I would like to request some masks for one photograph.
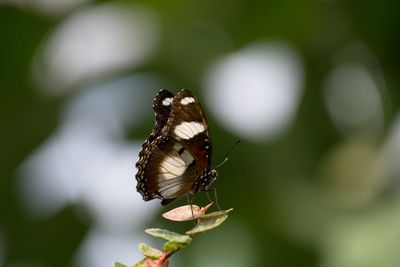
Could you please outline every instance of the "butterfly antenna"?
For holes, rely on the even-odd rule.
[[[228,152],[226,152],[224,156],[224,160],[215,167],[215,169],[216,169],[223,165],[229,160],[229,156],[237,145],[242,141],[239,138],[232,146]]]

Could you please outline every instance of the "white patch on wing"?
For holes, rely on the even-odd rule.
[[[200,133],[205,131],[205,128],[202,123],[198,122],[182,122],[182,123],[176,126],[174,130],[174,132],[177,136],[178,137],[182,139],[189,139]]]
[[[159,178],[162,180],[166,180],[175,178],[181,176],[186,170],[189,165],[194,161],[194,157],[190,153],[189,151],[185,150],[179,155],[179,151],[183,147],[179,144],[175,144],[171,153],[164,158],[159,167]]]
[[[174,156],[170,155],[165,157],[163,161],[161,163],[159,169],[160,173],[159,177],[162,179],[171,179],[182,175],[185,171],[187,167],[185,161],[179,156]]]
[[[176,197],[175,195],[178,191],[182,189],[183,186],[186,186],[183,184],[176,184],[173,186],[169,186],[171,187],[166,186],[164,190],[164,188],[159,192],[163,198],[171,198]]]
[[[165,98],[162,102],[162,103],[164,106],[168,106],[172,103],[173,99],[174,98]]]
[[[187,167],[188,166],[194,161],[194,159],[193,157],[188,150],[184,150],[182,154],[181,153],[181,157],[184,161]]]
[[[181,100],[181,104],[186,105],[190,103],[196,102],[194,101],[196,100],[192,97],[186,97]]]

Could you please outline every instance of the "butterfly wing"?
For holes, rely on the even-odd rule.
[[[138,182],[137,189],[146,201],[156,198],[163,199],[162,204],[166,204],[178,197],[192,191],[193,185],[197,178],[206,173],[210,169],[211,153],[211,140],[209,135],[208,126],[204,113],[198,101],[189,90],[183,90],[175,96],[170,104],[167,108],[161,106],[160,109],[154,109],[156,113],[156,125],[152,134],[145,143],[139,155],[139,159],[136,165],[138,169],[136,176]],[[163,97],[157,95],[154,106],[162,105],[167,103]],[[163,93],[165,98],[171,95]],[[166,109],[169,109],[167,119],[165,119],[167,114]],[[165,112],[162,114],[157,114],[160,112]]]

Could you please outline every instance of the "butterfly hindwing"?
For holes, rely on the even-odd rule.
[[[175,139],[171,137],[159,136],[151,145],[151,154],[144,168],[143,175],[143,183],[149,199],[155,198],[168,199],[175,198],[185,193],[190,191],[195,178],[195,173],[198,172],[198,166],[192,156],[177,143]]]

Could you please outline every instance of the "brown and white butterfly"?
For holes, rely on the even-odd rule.
[[[206,118],[200,104],[191,91],[185,89],[180,91],[175,97],[171,92],[163,89],[159,91],[154,100],[153,107],[155,114],[155,125],[153,131],[142,146],[136,166],[138,171],[136,175],[137,185],[137,190],[142,196],[145,202],[156,198],[162,199],[161,204],[166,205],[175,199],[187,193],[195,194],[200,191],[206,191],[211,183],[217,178],[217,171],[211,168],[212,147],[210,135]]]

